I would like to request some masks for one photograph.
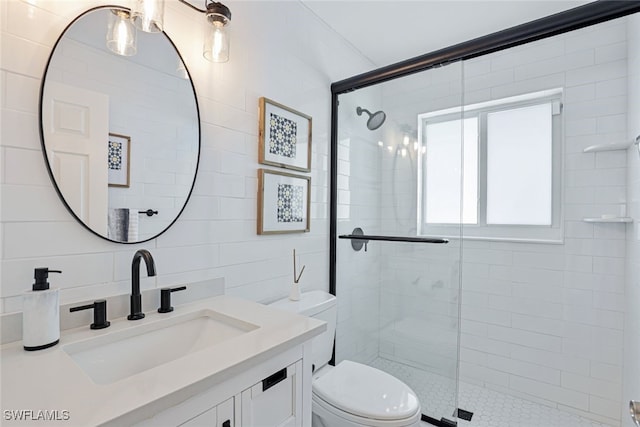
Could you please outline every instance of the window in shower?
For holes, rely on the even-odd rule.
[[[561,90],[553,90],[466,106],[460,119],[460,108],[419,115],[421,151],[419,182],[421,205],[418,210],[418,234],[447,236],[452,225],[462,222],[465,226],[465,237],[491,239],[561,241],[562,235],[560,216]]]

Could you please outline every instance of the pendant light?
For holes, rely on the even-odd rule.
[[[212,62],[227,62],[229,59],[229,49],[230,44],[229,25],[231,18],[231,12],[229,8],[222,3],[210,0],[205,0],[205,9],[200,9],[194,6],[186,0],[178,0],[182,3],[197,11],[205,14],[209,25],[204,43],[203,52],[203,56],[208,60]]]
[[[231,19],[231,10],[222,3],[210,0],[205,0],[205,9],[199,9],[186,0],[178,0],[182,3],[199,12],[204,13],[209,24],[203,48],[203,57],[212,62],[227,62],[229,58],[230,43],[229,26]],[[117,25],[125,25],[124,15],[130,16],[130,20],[136,28],[145,32],[154,33],[163,31],[164,8],[165,0],[133,0],[130,14],[125,11],[117,10],[116,15],[122,23]],[[125,44],[124,40],[131,40],[131,36],[126,39],[119,38],[114,36],[110,38],[111,33],[116,31],[109,26],[108,43],[113,39],[112,44],[116,47],[110,49],[117,53],[121,51],[134,52],[127,55],[135,55],[135,31],[131,31],[128,26],[126,30],[117,30],[132,35],[134,41],[132,50],[121,45]]]
[[[106,42],[108,49],[119,55],[126,56],[132,56],[136,54],[137,48],[137,35],[136,30],[130,20],[130,15],[128,11],[120,9],[111,9],[112,14],[109,14],[107,29]]]
[[[150,33],[163,32],[164,7],[165,0],[134,0],[131,10],[131,19],[136,27],[142,31]]]
[[[207,32],[203,50],[203,56],[209,61],[219,63],[229,61],[229,53],[230,41],[228,25],[231,19],[231,13],[228,7],[218,2],[208,2],[206,16],[210,26]]]

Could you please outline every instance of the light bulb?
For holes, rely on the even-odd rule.
[[[406,157],[407,153],[407,149],[405,148],[404,147],[401,151],[401,153],[402,157]]]
[[[413,149],[415,152],[418,148],[418,142],[416,141],[414,141],[413,148]]]
[[[403,138],[403,145],[408,146],[409,144],[409,136],[405,134]]]
[[[212,62],[227,62],[229,59],[229,49],[230,41],[227,27],[223,22],[215,21],[211,23],[208,35],[205,40],[203,55],[206,59]]]
[[[385,144],[381,141],[378,141],[378,146],[383,147],[384,145]]]
[[[129,13],[123,10],[113,9],[108,19],[107,42],[107,48],[118,55],[127,56],[132,56],[136,54],[137,36],[136,30],[129,19]]]

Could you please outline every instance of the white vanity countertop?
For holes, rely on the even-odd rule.
[[[23,351],[21,340],[0,347],[1,401],[2,411],[0,425],[5,426],[17,425],[66,426],[120,425],[152,415],[151,404],[161,402],[164,409],[172,406],[281,353],[303,343],[327,329],[324,322],[279,310],[256,303],[228,296],[218,296],[188,304],[177,306],[173,312],[165,314],[147,313],[144,319],[129,322],[126,318],[110,319],[111,327],[100,330],[91,330],[88,326],[63,331],[59,344],[51,348],[33,352]],[[208,309],[253,324],[258,328],[174,360],[109,384],[96,384],[76,363],[63,348],[69,344],[169,318],[204,309]],[[10,421],[6,411],[22,411],[33,411],[33,418],[39,410],[56,411],[60,421]],[[137,354],[131,354],[132,361]]]

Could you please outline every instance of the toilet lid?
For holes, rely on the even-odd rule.
[[[417,412],[419,407],[418,399],[414,392],[405,384],[393,376],[374,368],[358,363],[350,361],[343,361],[313,382],[313,393],[324,401],[341,410],[362,417],[380,420],[395,420],[409,418]]]

